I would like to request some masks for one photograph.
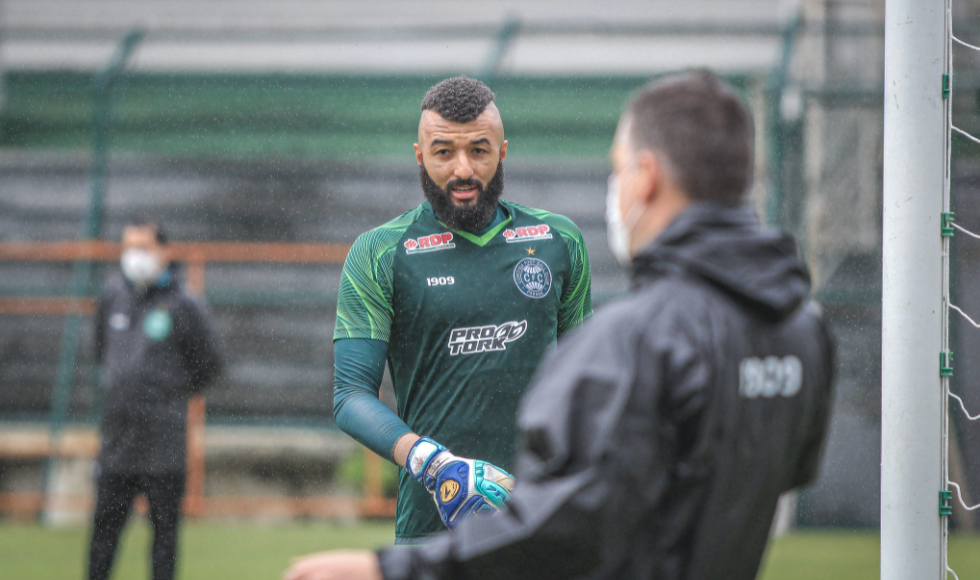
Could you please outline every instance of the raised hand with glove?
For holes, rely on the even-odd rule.
[[[443,522],[450,530],[471,513],[491,513],[501,510],[509,499],[514,486],[514,479],[510,474],[488,462],[458,457],[449,452],[447,448],[427,437],[422,437],[414,444],[409,452],[406,467],[411,475],[426,487],[433,497]]]

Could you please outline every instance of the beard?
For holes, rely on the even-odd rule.
[[[503,161],[501,162],[491,180],[485,187],[476,179],[453,179],[448,182],[445,189],[440,188],[430,177],[424,165],[420,165],[420,182],[426,199],[430,202],[438,219],[451,229],[466,231],[472,233],[478,232],[490,224],[496,212],[496,205],[503,191],[504,183]],[[478,189],[475,199],[464,203],[458,203],[453,200],[451,190],[459,186],[474,186]]]

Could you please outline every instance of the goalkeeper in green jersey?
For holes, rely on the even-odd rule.
[[[349,252],[341,278],[336,322],[334,408],[338,426],[358,441],[401,467],[397,505],[396,542],[409,543],[453,526],[468,515],[502,508],[514,483],[509,473],[515,448],[517,405],[539,362],[560,335],[570,332],[592,314],[589,259],[580,229],[563,216],[500,200],[504,184],[503,162],[508,154],[503,125],[490,88],[478,81],[459,76],[438,83],[425,94],[415,150],[425,202],[397,218],[360,236]],[[378,395],[386,360],[389,366],[397,402],[397,414],[381,402]]]

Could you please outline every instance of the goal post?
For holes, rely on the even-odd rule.
[[[938,579],[946,576],[945,543],[946,521],[940,514],[940,491],[946,489],[946,393],[940,370],[941,353],[946,350],[946,308],[944,302],[948,277],[941,226],[942,214],[948,208],[948,96],[943,76],[948,70],[948,1],[886,0],[885,21],[884,122],[883,170],[882,393],[881,522],[881,579],[886,580]]]

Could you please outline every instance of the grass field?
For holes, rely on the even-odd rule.
[[[386,523],[361,523],[348,525],[324,523],[269,525],[189,522],[183,529],[178,579],[183,580],[276,580],[293,556],[329,548],[373,548],[389,543],[393,534],[393,525]],[[760,580],[871,580],[879,577],[879,543],[877,533],[872,531],[798,531],[771,544]],[[52,530],[32,525],[0,523],[0,578],[15,580],[42,580],[83,579],[87,529]],[[148,578],[147,550],[150,536],[146,523],[137,522],[126,532],[113,579],[123,580]],[[955,535],[950,539],[949,564],[963,578],[980,576],[980,535]]]

